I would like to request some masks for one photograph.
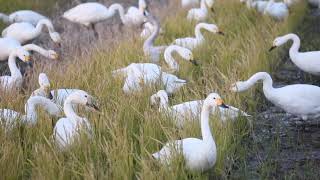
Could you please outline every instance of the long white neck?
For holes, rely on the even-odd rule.
[[[10,23],[10,20],[8,15],[1,13],[0,14],[0,19],[6,23],[8,23],[6,24]]]
[[[36,45],[32,44],[26,44],[28,45],[24,45],[23,48],[27,51],[33,51],[37,52],[42,55],[48,58],[49,58],[49,51],[42,48]]]
[[[293,43],[289,51],[290,56],[291,56],[295,54],[299,53],[300,43],[301,45],[300,38],[295,34],[288,34],[283,37],[284,38],[286,39],[286,41],[291,40],[293,41]]]
[[[264,72],[259,72],[255,74],[248,79],[245,83],[247,84],[247,88],[249,88],[253,86],[257,81],[262,80],[263,82],[263,90],[266,95],[267,92],[267,94],[271,92],[274,89],[272,85],[273,85],[273,81],[271,77],[268,73]]]
[[[41,107],[47,112],[51,115],[56,116],[58,117],[61,113],[59,106],[54,103],[50,100],[44,97],[38,96],[34,96],[29,98],[25,106],[25,109],[26,117],[24,120],[28,123],[34,124],[37,122],[37,118],[38,118],[36,110],[37,106],[39,106]]]
[[[176,45],[172,45],[168,47],[167,47],[164,52],[164,57],[165,61],[171,69],[178,71],[179,70],[179,66],[175,59],[173,58],[172,53],[175,51],[179,52],[180,47]]]
[[[200,5],[200,9],[205,10],[207,10],[207,8],[205,0],[201,0]]]
[[[50,20],[47,19],[43,19],[39,21],[35,29],[34,34],[39,35],[42,31],[43,27],[46,26],[49,32],[49,33],[53,33],[55,31],[53,26]]]
[[[89,124],[89,123],[86,119],[86,118],[81,117],[77,115],[73,108],[74,103],[73,102],[72,103],[73,99],[69,97],[69,98],[66,99],[64,103],[64,112],[67,118],[72,120],[73,121],[77,121],[81,123]]]
[[[204,102],[204,104],[201,111],[201,129],[203,141],[210,144],[215,144],[211,131],[209,123],[209,118],[211,110],[212,112],[212,107]]]
[[[152,18],[151,23],[154,27],[154,31],[152,33],[145,41],[143,47],[144,49],[147,48],[153,47],[155,39],[158,37],[160,29],[160,26],[158,22],[156,21],[158,20],[153,19]]]
[[[120,18],[123,24],[124,23],[125,25],[126,21],[125,14],[123,6],[117,3],[114,3],[116,4],[112,4],[109,8],[108,10],[109,12],[107,13],[110,13],[109,16],[109,18],[111,13],[113,16],[117,10],[118,11],[120,16]]]
[[[207,25],[204,23],[199,23],[195,28],[195,36],[198,41],[204,41],[204,38],[201,32],[201,30],[202,28],[207,29],[208,29]]]
[[[17,66],[16,62],[16,58],[18,57],[17,53],[14,52],[10,54],[8,61],[8,65],[10,70],[11,75],[11,79],[12,78],[16,80],[21,79],[22,81],[22,75],[20,71]]]

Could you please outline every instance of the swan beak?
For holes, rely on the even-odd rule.
[[[224,36],[225,34],[221,31],[219,30],[217,33],[217,34],[222,35]]]
[[[192,60],[189,61],[193,64],[193,65],[198,66],[199,64],[197,61],[192,59]]]
[[[276,48],[278,46],[273,46],[269,49],[269,53],[270,52]]]
[[[30,56],[25,56],[25,57],[24,61],[27,62],[28,62],[32,59],[31,58]]]
[[[59,55],[57,53],[53,55],[53,59],[58,60],[59,59]]]
[[[211,12],[215,13],[215,11],[213,7],[210,8]]]
[[[226,105],[225,105],[222,99],[217,99],[216,102],[217,106],[224,108],[230,108]]]
[[[92,96],[89,100],[88,98],[88,102],[86,104],[87,107],[91,108],[96,111],[100,112],[100,108],[98,107],[97,102]]]

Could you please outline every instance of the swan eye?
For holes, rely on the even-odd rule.
[[[85,95],[85,99],[86,98],[89,96]]]
[[[215,100],[217,98],[214,97],[213,99]]]

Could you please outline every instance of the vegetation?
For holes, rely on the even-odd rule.
[[[3,179],[81,179],[99,179],[103,178],[118,179],[186,179],[191,176],[195,179],[205,179],[209,176],[218,179],[227,179],[243,152],[241,142],[250,132],[250,124],[245,118],[238,121],[222,124],[217,117],[212,117],[211,126],[216,140],[218,151],[218,160],[213,170],[203,174],[186,172],[182,161],[179,157],[172,168],[160,167],[151,156],[152,152],[158,151],[164,143],[172,139],[201,136],[199,122],[191,123],[181,130],[176,129],[171,119],[164,117],[149,105],[149,96],[161,87],[157,86],[145,88],[143,92],[130,96],[123,94],[121,81],[111,77],[111,71],[134,62],[148,62],[142,55],[142,42],[136,37],[132,37],[107,48],[103,46],[97,49],[88,57],[76,57],[68,59],[68,63],[57,63],[53,67],[44,69],[55,88],[70,87],[78,88],[88,91],[99,99],[102,113],[85,113],[94,128],[94,136],[91,140],[83,136],[80,142],[67,151],[59,151],[51,141],[52,127],[51,119],[42,113],[36,126],[32,127],[23,126],[16,128],[11,132],[0,131],[0,173]],[[283,55],[280,51],[271,54],[267,52],[276,36],[293,31],[301,21],[306,12],[306,7],[303,2],[295,7],[286,21],[277,23],[270,18],[263,16],[252,10],[249,10],[237,0],[217,0],[215,7],[215,13],[210,17],[209,22],[215,23],[224,31],[225,36],[204,33],[207,39],[206,44],[194,51],[194,56],[201,64],[198,68],[179,60],[181,70],[178,74],[180,78],[188,79],[189,83],[172,98],[171,105],[189,100],[205,98],[208,93],[216,91],[224,98],[225,102],[245,110],[254,115],[261,94],[251,91],[244,95],[232,94],[228,89],[231,83],[240,79],[245,79],[257,71],[270,71],[276,66]],[[190,23],[185,19],[186,11],[179,11],[168,15],[162,22],[166,34],[158,40],[157,44],[170,44],[175,38],[193,35],[195,23]],[[1,106],[23,111],[24,103],[32,91],[37,85],[37,75],[44,70],[42,67],[35,67],[33,74],[29,81],[29,86],[24,95],[12,96],[1,96]],[[20,7],[38,9],[47,9],[40,0],[30,4],[20,0],[16,0]],[[0,0],[0,4],[8,2]]]

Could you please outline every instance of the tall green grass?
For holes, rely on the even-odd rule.
[[[30,80],[26,94],[13,97],[3,97],[2,107],[9,107],[23,112],[23,105],[32,89],[36,88],[37,74],[44,70],[50,78],[54,88],[66,87],[71,88],[78,88],[88,91],[100,100],[102,114],[97,114],[80,111],[81,115],[88,117],[94,129],[94,137],[90,139],[84,137],[68,151],[60,152],[51,141],[51,119],[42,113],[36,126],[32,127],[19,127],[8,133],[0,130],[0,174],[3,179],[23,179],[27,178],[38,179],[107,179],[189,179],[204,179],[208,177],[220,179],[227,179],[239,157],[242,146],[241,142],[250,132],[247,119],[240,119],[235,122],[221,123],[217,117],[212,118],[211,125],[218,148],[218,160],[214,168],[207,173],[191,173],[186,170],[182,159],[178,158],[171,168],[163,167],[153,160],[151,154],[161,148],[164,143],[172,139],[201,136],[199,123],[195,122],[188,124],[181,130],[176,129],[172,120],[163,116],[149,105],[149,96],[162,87],[156,86],[145,88],[143,92],[128,96],[122,93],[122,81],[111,77],[111,71],[134,62],[149,62],[143,58],[142,43],[137,37],[131,37],[110,47],[105,43],[88,57],[75,57],[66,63],[57,64],[50,68],[36,67]],[[260,100],[260,96],[255,91],[251,91],[245,95],[235,95],[228,91],[229,85],[236,80],[245,79],[257,71],[270,71],[276,66],[280,59],[282,53],[272,54],[266,52],[277,35],[292,31],[301,21],[305,13],[306,7],[303,3],[295,7],[291,12],[289,19],[283,22],[274,22],[271,18],[263,16],[252,10],[249,10],[237,0],[218,0],[215,5],[215,13],[211,15],[209,22],[215,23],[225,32],[226,36],[221,36],[204,32],[207,41],[204,45],[194,51],[194,57],[201,63],[200,67],[195,67],[178,59],[181,66],[180,77],[189,80],[189,84],[176,94],[170,102],[174,104],[195,99],[204,99],[209,92],[216,91],[222,96],[225,102],[255,114],[257,104]],[[187,12],[180,10],[170,13],[162,22],[166,34],[158,39],[157,44],[171,43],[175,38],[189,36],[193,36],[195,23],[189,23],[185,17]]]

